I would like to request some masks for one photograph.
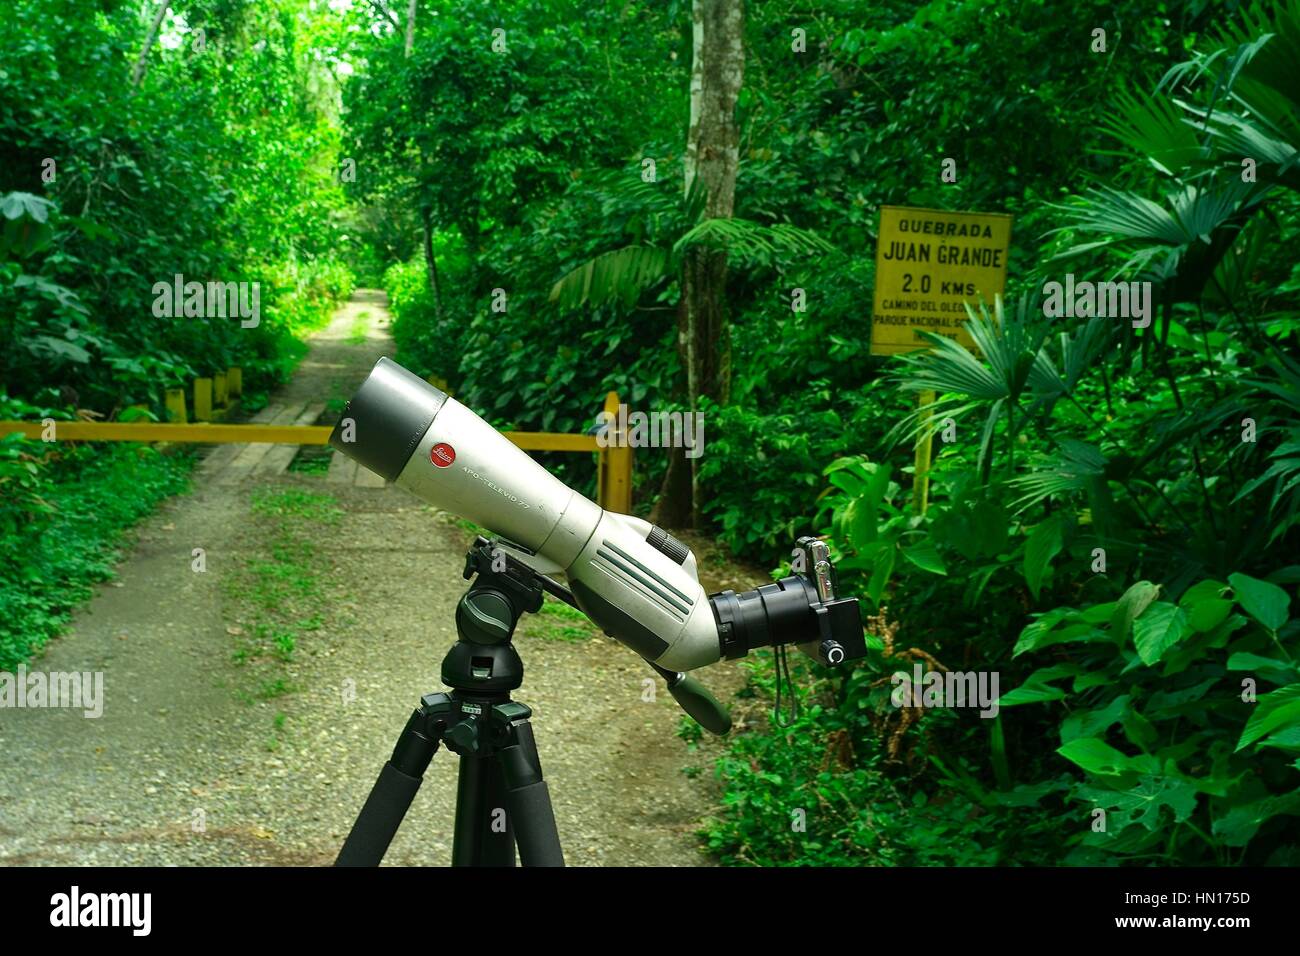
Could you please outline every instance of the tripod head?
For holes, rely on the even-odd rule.
[[[443,661],[442,678],[447,685],[465,692],[489,692],[514,690],[522,683],[523,665],[510,641],[521,614],[538,612],[547,592],[572,607],[581,609],[571,591],[516,556],[519,546],[477,536],[467,553],[464,577],[475,581],[456,607],[456,622],[460,640]],[[728,713],[696,679],[647,662],[667,683],[669,691],[686,712],[714,734],[725,734],[732,726]]]
[[[708,597],[728,659],[739,657],[755,647],[796,643],[802,652],[831,667],[866,655],[857,599],[836,597],[835,571],[825,544],[811,536],[799,539],[793,568],[795,573],[776,582],[740,593],[728,589]],[[468,551],[463,577],[475,581],[456,607],[456,622],[460,640],[443,662],[442,681],[459,690],[484,692],[516,690],[522,680],[522,663],[510,642],[521,614],[538,612],[547,593],[581,611],[580,603],[568,588],[534,568],[529,561],[538,559],[516,543],[477,537]],[[682,709],[713,734],[725,734],[732,727],[729,714],[701,683],[689,676],[646,661],[663,678]]]

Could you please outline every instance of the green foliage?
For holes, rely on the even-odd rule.
[[[1070,806],[1061,818],[1081,820],[1091,813],[1094,826],[1071,826],[1069,862],[1096,863],[1115,857],[1137,859],[1153,856],[1175,863],[1279,862],[1295,852],[1294,825],[1285,818],[1300,812],[1294,789],[1294,754],[1300,747],[1299,673],[1291,656],[1300,644],[1300,622],[1289,620],[1290,595],[1276,584],[1235,573],[1227,583],[1207,579],[1187,589],[1176,602],[1159,600],[1160,588],[1142,580],[1131,586],[1119,600],[1078,610],[1063,607],[1038,617],[1023,630],[1014,655],[1034,654],[1051,645],[1056,663],[1037,671],[1003,697],[1002,707],[1041,705],[1061,714],[1057,754],[1076,768],[1064,797]]]
[[[449,308],[441,320],[437,316],[427,278],[427,270],[422,256],[407,262],[394,263],[384,272],[382,280],[394,318],[393,333],[397,345],[399,360],[409,367],[440,378],[455,388],[459,381],[460,360],[466,341],[466,324],[458,307]],[[455,289],[455,278],[459,273],[448,274],[447,265],[451,260],[443,245],[443,254],[439,256],[448,285]]]
[[[125,532],[162,500],[185,489],[191,460],[178,456],[165,456],[147,447],[130,445],[82,446],[69,450],[64,443],[54,446],[12,435],[0,439],[0,669],[14,669],[64,629],[74,609],[92,594],[94,584],[111,579]],[[0,401],[0,417],[8,412]]]
[[[1126,256],[1118,271],[1157,281],[1168,302],[1196,301],[1207,295],[1226,304],[1249,293],[1244,276],[1260,264],[1251,245],[1237,242],[1242,235],[1269,229],[1252,221],[1261,210],[1286,201],[1278,190],[1300,191],[1300,103],[1293,64],[1300,58],[1300,4],[1293,0],[1261,0],[1250,5],[1238,18],[1225,21],[1191,59],[1168,70],[1154,96],[1141,93],[1117,96],[1117,112],[1108,119],[1108,130],[1125,147],[1146,154],[1164,201],[1154,201],[1137,191],[1098,187],[1071,210],[1069,233],[1100,234],[1103,238],[1071,247],[1061,254],[1071,257],[1100,249]]]
[[[165,390],[231,365],[242,365],[250,392],[282,380],[301,353],[296,338],[323,322],[332,303],[350,290],[350,271],[336,257],[342,226],[333,215],[345,202],[335,175],[340,138],[333,117],[338,82],[329,70],[303,65],[309,47],[343,32],[343,20],[299,0],[276,0],[258,5],[200,2],[166,17],[140,86],[133,89],[130,72],[149,26],[139,4],[108,0],[90,17],[79,4],[19,1],[6,6],[7,27],[0,40],[0,199],[0,340],[13,345],[0,353],[0,377],[10,394],[33,400],[55,389],[65,402],[112,417],[121,408],[143,403],[161,418]],[[156,315],[154,286],[180,274],[187,280],[259,283],[261,321],[246,328],[236,319]],[[195,50],[197,30],[203,30],[205,47]]]
[[[872,739],[857,734],[865,707],[861,672],[838,687],[820,684],[803,696],[801,713],[789,724],[739,736],[715,768],[724,789],[722,814],[707,821],[701,834],[710,850],[730,864],[755,866],[970,865],[1052,862],[1047,824],[1038,813],[968,794],[963,784],[933,795],[893,773]],[[771,693],[773,678],[768,655],[748,663],[754,688]]]

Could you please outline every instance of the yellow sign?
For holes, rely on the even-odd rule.
[[[952,338],[974,352],[974,342],[962,326],[966,320],[965,301],[976,308],[981,298],[988,304],[1004,292],[1012,218],[1008,214],[953,212],[917,208],[881,206],[873,307],[871,354],[888,355],[928,347],[920,332],[930,332]]]

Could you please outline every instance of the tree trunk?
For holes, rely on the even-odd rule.
[[[433,247],[432,238],[431,210],[425,209],[422,216],[423,234],[423,246],[427,269],[428,281],[434,304],[436,319],[440,322],[443,316],[438,271]]]
[[[733,214],[739,150],[739,132],[734,110],[743,79],[743,0],[694,0],[690,123],[685,161],[685,187],[688,193],[698,179],[706,194],[705,218],[730,218]],[[692,248],[683,258],[681,281],[682,306],[679,310],[678,347],[686,378],[690,410],[696,412],[700,397],[727,402],[730,384],[730,345],[725,290],[728,262],[724,251]],[[658,509],[660,520],[684,516],[697,527],[701,522],[698,459],[686,459],[679,451],[671,458]],[[687,487],[689,496],[685,501],[671,497],[681,496]],[[689,486],[681,473],[689,466]]]
[[[661,484],[659,498],[648,516],[652,523],[665,528],[674,529],[694,527],[692,480],[693,471],[692,460],[685,458],[685,448],[669,448],[667,470]],[[691,367],[684,344],[688,342],[684,332],[687,320],[687,298],[683,287],[677,311],[679,353],[682,357],[682,364],[688,371]]]
[[[476,301],[488,292],[487,276],[485,270],[480,267],[482,249],[481,232],[479,226],[479,212],[477,208],[458,220],[456,224],[466,247],[468,268],[469,268],[468,287]]]
[[[408,13],[405,42],[405,55],[408,59],[411,56],[413,48],[417,0],[409,0]]]
[[[143,78],[147,66],[148,56],[170,3],[165,0],[160,5],[146,38],[132,74],[131,85],[133,89],[138,86]]]

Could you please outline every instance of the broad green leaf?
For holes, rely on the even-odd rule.
[[[1228,585],[1218,581],[1207,579],[1199,582],[1185,590],[1179,600],[1180,606],[1187,607],[1202,600],[1222,598],[1228,589]]]
[[[1235,750],[1240,751],[1261,738],[1278,730],[1300,722],[1300,683],[1294,683],[1259,697],[1242,733]]]
[[[1294,680],[1296,673],[1296,668],[1293,663],[1273,658],[1246,652],[1236,652],[1230,655],[1226,666],[1229,671],[1239,671],[1254,672],[1262,675],[1289,675],[1290,679]]]
[[[1097,737],[1123,718],[1131,698],[1126,694],[1115,698],[1103,708],[1096,710],[1076,710],[1063,720],[1060,727],[1060,735],[1062,743],[1067,743],[1071,740],[1082,737]]]
[[[1062,689],[1050,686],[1050,682],[1078,674],[1079,666],[1071,664],[1061,664],[1037,670],[1027,678],[1023,684],[1001,696],[998,701],[999,706],[1011,706],[1065,699],[1066,695]]]
[[[1116,776],[1124,772],[1135,769],[1134,760],[1096,737],[1086,737],[1073,739],[1056,750],[1058,754],[1090,773],[1102,776]]]
[[[1084,609],[1080,616],[1084,622],[1094,625],[1101,625],[1109,622],[1117,606],[1117,602],[1107,602]]]
[[[999,699],[998,703],[999,707],[1006,707],[1032,703],[1039,703],[1065,699],[1066,693],[1062,689],[1052,686],[1027,683],[1008,692]]]
[[[1251,803],[1232,807],[1225,815],[1215,820],[1212,827],[1213,835],[1221,838],[1226,845],[1236,847],[1246,846],[1257,832],[1260,826],[1276,815],[1300,813],[1300,791],[1283,795],[1267,797]]]
[[[1112,682],[1113,676],[1109,668],[1100,668],[1082,674],[1075,679],[1072,688],[1075,693],[1079,693],[1090,688],[1107,684]]]
[[[1073,608],[1061,607],[1037,615],[1035,620],[1023,628],[1014,650],[1014,656],[1042,645],[1048,633],[1060,623],[1070,617],[1077,617],[1079,612]]]
[[[1190,632],[1186,614],[1181,608],[1166,602],[1156,602],[1133,622],[1134,643],[1140,659],[1149,666],[1159,661],[1165,652]]]
[[[1159,595],[1159,587],[1145,580],[1135,583],[1128,588],[1116,604],[1110,620],[1111,630],[1117,641],[1122,643],[1129,636],[1133,623]]]
[[[876,514],[863,498],[852,498],[841,510],[839,516],[842,530],[850,547],[859,552],[867,550],[869,545],[877,539]]]
[[[947,569],[934,543],[930,538],[926,537],[909,547],[902,548],[902,553],[907,560],[926,571],[941,575],[947,575]]]
[[[872,572],[868,584],[868,595],[874,604],[878,606],[886,586],[893,572],[897,548],[892,540],[876,542],[875,549],[871,554],[872,566]]]
[[[1234,632],[1249,624],[1249,619],[1244,615],[1234,612],[1207,634],[1207,642],[1209,647],[1224,647]]]
[[[1062,550],[1064,541],[1063,535],[1064,517],[1060,512],[1049,517],[1036,526],[1027,539],[1023,566],[1025,578],[1034,598],[1038,599],[1043,581],[1048,574],[1051,560]]]
[[[891,472],[890,466],[880,463],[864,463],[863,467],[868,473],[864,497],[873,510],[878,510],[888,490]]]
[[[1290,597],[1282,588],[1274,584],[1238,573],[1234,573],[1228,577],[1236,599],[1243,609],[1271,632],[1276,632],[1288,621]]]
[[[1198,583],[1184,592],[1178,603],[1186,611],[1189,625],[1196,631],[1202,633],[1211,631],[1227,618],[1233,605],[1233,601],[1222,596],[1227,589],[1227,585],[1216,581],[1207,580]]]
[[[1133,787],[1122,789],[1110,789],[1085,785],[1076,788],[1076,795],[1094,805],[1108,809],[1108,831],[1118,832],[1132,823],[1138,824],[1153,832],[1165,823],[1161,818],[1160,809],[1167,806],[1171,809],[1175,821],[1181,822],[1189,818],[1196,808],[1197,790],[1194,784],[1179,777],[1157,774],[1146,774]]]
[[[1274,747],[1290,752],[1300,751],[1300,722],[1296,722],[1273,733],[1258,742],[1258,747]]]
[[[1028,651],[1060,643],[1108,641],[1110,636],[1105,632],[1082,621],[1073,609],[1055,609],[1023,628],[1013,652],[1013,658]],[[1070,621],[1063,627],[1055,627],[1063,620]]]

